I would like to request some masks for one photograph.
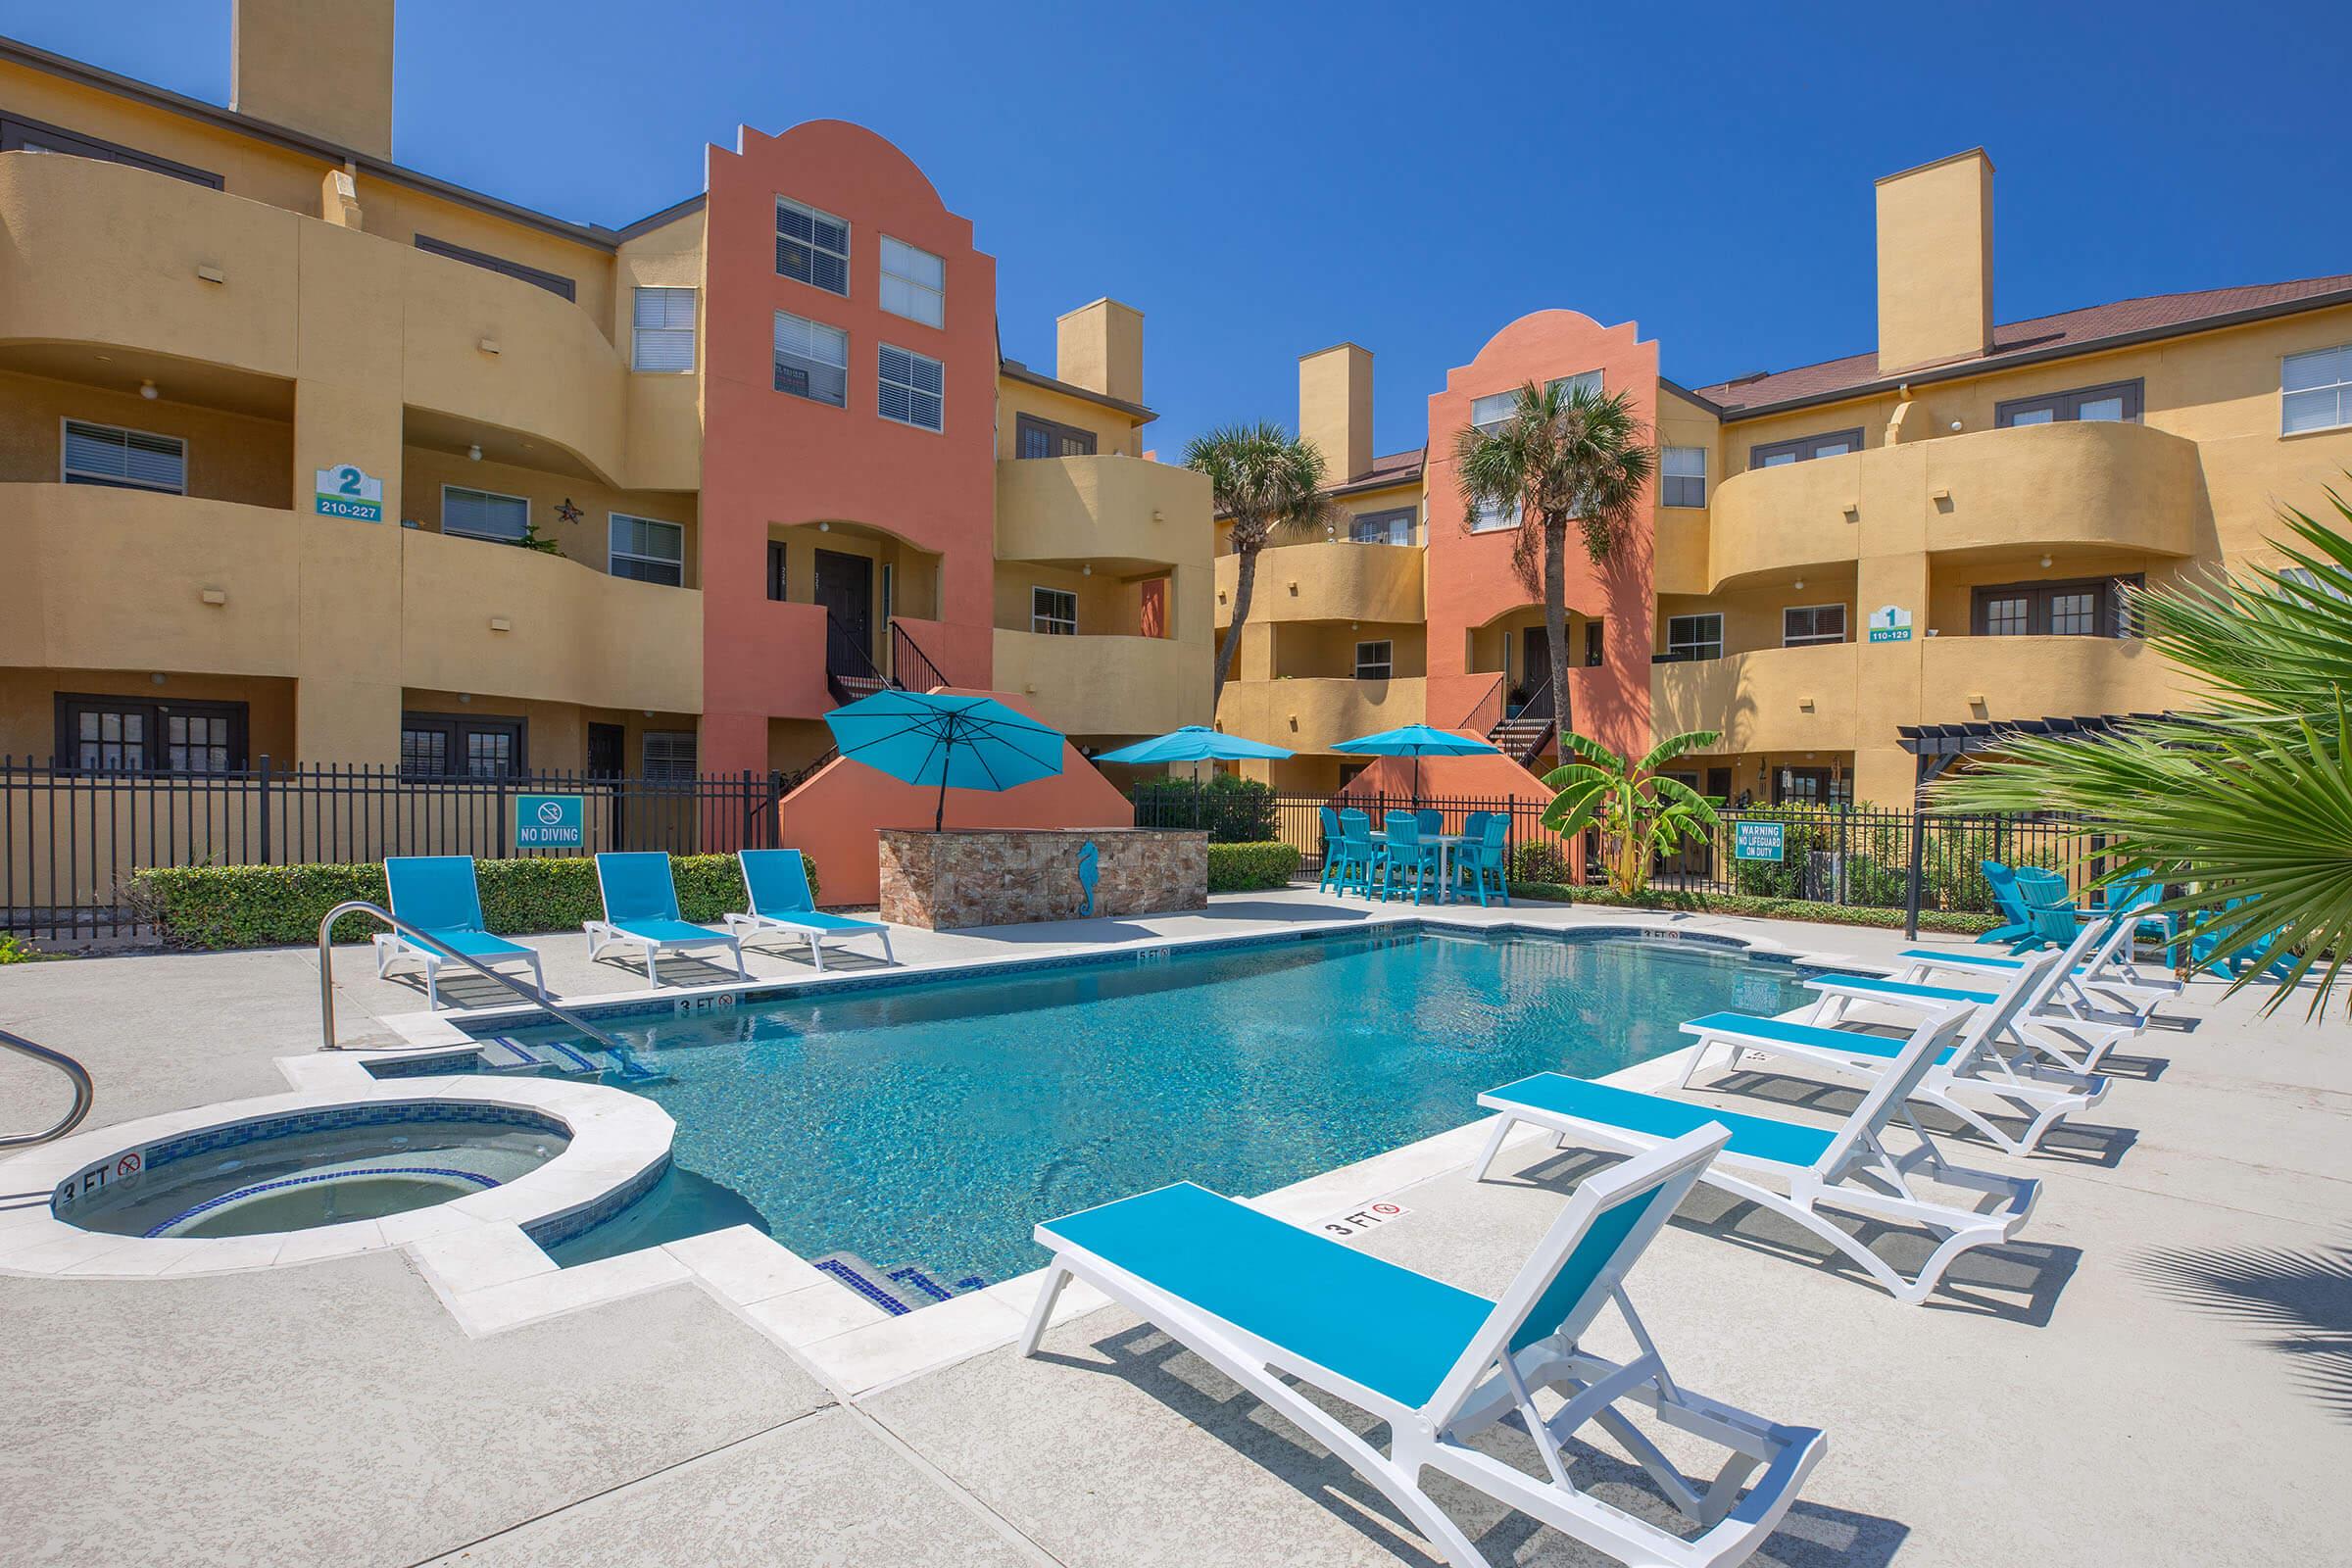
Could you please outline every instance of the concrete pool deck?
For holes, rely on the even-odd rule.
[[[479,1336],[465,1331],[407,1251],[245,1274],[155,1283],[0,1280],[7,1425],[0,1437],[0,1563],[172,1558],[180,1562],[1374,1564],[1430,1560],[1378,1494],[1197,1360],[1113,1308],[1057,1327],[1036,1361],[976,1341],[942,1368],[868,1382],[807,1359],[706,1292],[676,1284]],[[1830,1432],[1831,1451],[1760,1563],[2332,1561],[2352,1527],[2341,1477],[2352,1449],[2352,1027],[2271,1016],[2204,982],[2167,1011],[2195,1028],[2156,1030],[2132,1046],[2092,1130],[2026,1162],[1957,1143],[1969,1161],[2042,1177],[2047,1191],[2017,1245],[1971,1254],[1927,1308],[1902,1307],[1767,1219],[1695,1197],[1630,1284],[1676,1375],[1700,1392]],[[286,1088],[277,1060],[318,1044],[316,956],[287,952],[74,960],[0,973],[0,1022],[84,1057],[100,1083],[93,1125]],[[1493,1183],[1468,1180],[1468,1139],[1446,1134],[1383,1189],[1406,1209],[1360,1245],[1478,1291],[1506,1279],[1589,1158],[1534,1139],[1507,1152]],[[1299,891],[1220,899],[1203,914],[899,937],[901,958],[924,966],[1398,915]],[[1901,945],[1890,932],[1531,906],[1445,917],[1549,925],[1670,924],[1870,959]],[[334,955],[345,1043],[392,1045],[421,992],[378,979],[363,947]],[[1441,1495],[1497,1563],[1597,1562],[1560,1537],[1452,1491]],[[642,970],[588,962],[579,937],[535,938],[559,994],[645,992]],[[1693,1098],[1833,1115],[1845,1100],[1751,1073]],[[12,1131],[63,1102],[31,1070],[0,1063],[0,1101]],[[1285,1191],[1300,1206],[1366,1200],[1357,1167]],[[755,976],[807,978],[801,960],[755,955]],[[669,962],[664,980],[714,980],[711,966]]]

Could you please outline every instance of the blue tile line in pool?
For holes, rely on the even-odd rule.
[[[149,1171],[174,1161],[277,1137],[376,1125],[467,1122],[523,1127],[568,1139],[568,1131],[560,1120],[532,1110],[484,1102],[396,1102],[260,1117],[167,1139],[146,1147],[142,1164]]]
[[[397,1176],[444,1177],[469,1182],[486,1189],[500,1185],[496,1179],[472,1171],[436,1167],[368,1167],[357,1169],[317,1172],[257,1184],[226,1193],[197,1204],[146,1231],[143,1239],[155,1239],[191,1220],[230,1202],[272,1191],[357,1177]]]
[[[1641,926],[1543,927],[1508,921],[1471,926],[1422,919],[1390,921],[1369,932],[1361,926],[1321,926],[1309,929],[1118,947],[1105,951],[986,960],[972,963],[778,982],[719,995],[571,1005],[573,1015],[596,1021],[673,1017],[691,1004],[720,1001],[737,1006],[812,996],[825,998],[924,983],[1081,967],[1161,961],[1172,956],[1219,953],[1347,937],[1404,941],[1431,934],[1483,938],[1537,938],[1570,945],[1612,940],[1690,944],[1738,953],[1756,961],[1828,971],[1828,966],[1795,954],[1761,950],[1741,939],[1721,934]],[[502,1035],[473,1034],[477,1041],[500,1041],[507,1030],[539,1028],[556,1022],[552,1015],[503,1009],[479,1021]],[[444,1063],[462,1056],[438,1056],[370,1063],[368,1069],[378,1078],[410,1075],[400,1069],[413,1063]],[[469,1034],[474,1032],[465,1021],[453,1020]],[[445,1064],[416,1070],[447,1071]]]

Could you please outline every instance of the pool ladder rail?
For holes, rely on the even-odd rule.
[[[71,1134],[83,1122],[94,1104],[94,1084],[86,1068],[74,1058],[5,1030],[0,1030],[0,1046],[56,1068],[71,1080],[74,1092],[73,1104],[62,1119],[47,1129],[36,1133],[0,1136],[0,1152],[45,1145]]]
[[[318,953],[320,977],[321,1026],[321,1050],[337,1050],[334,1021],[334,981],[331,963],[330,931],[335,922],[346,915],[364,914],[386,925],[413,942],[462,963],[510,990],[624,1061],[630,1059],[628,1052],[615,1038],[557,1004],[549,994],[460,952],[394,915],[391,911],[366,900],[349,900],[335,906],[318,922]]]

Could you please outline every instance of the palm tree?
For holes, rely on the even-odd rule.
[[[2294,954],[2268,1005],[2278,1006],[2306,973],[2325,963],[2311,1005],[2315,1014],[2331,997],[2352,953],[2352,538],[2299,510],[2280,514],[2295,541],[2276,542],[2289,564],[2128,595],[2150,648],[2180,664],[2203,690],[2197,710],[2124,723],[2107,739],[2015,736],[2002,758],[1937,783],[1932,801],[1946,810],[2056,810],[2078,813],[2090,833],[2108,835],[2109,882],[2154,874],[2169,884],[2194,884],[2194,890],[2158,906],[2186,915],[2186,939],[2211,938],[2197,964],[2210,970],[2262,952]],[[2345,530],[2352,530],[2352,505],[2331,489],[2327,494]],[[2250,984],[2270,972],[2259,960],[2238,975],[2236,985]]]
[[[1194,439],[1186,449],[1185,466],[1209,477],[1215,513],[1231,518],[1231,542],[1239,563],[1230,625],[1219,648],[1212,691],[1212,716],[1234,664],[1252,599],[1257,557],[1278,531],[1304,535],[1341,517],[1345,512],[1321,493],[1326,473],[1326,459],[1315,444],[1294,437],[1281,424],[1269,421],[1219,427]]]
[[[1558,793],[1540,820],[1570,846],[1588,825],[1599,825],[1603,858],[1612,890],[1624,897],[1636,897],[1646,887],[1657,854],[1674,850],[1688,840],[1711,837],[1721,803],[1657,770],[1686,753],[1710,747],[1720,739],[1719,731],[1690,732],[1670,737],[1631,765],[1621,755],[1572,731],[1562,730],[1562,748],[1581,759],[1547,773],[1542,782]]]
[[[1543,598],[1548,646],[1548,680],[1558,731],[1564,739],[1573,729],[1566,674],[1565,549],[1569,524],[1578,523],[1587,555],[1595,564],[1607,560],[1635,518],[1657,459],[1646,426],[1633,414],[1629,397],[1557,381],[1542,387],[1531,381],[1520,388],[1512,415],[1489,431],[1466,427],[1456,435],[1454,454],[1465,507],[1472,519],[1483,507],[1516,506],[1520,513],[1512,562],[1525,586]]]

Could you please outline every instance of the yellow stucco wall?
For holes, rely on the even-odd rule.
[[[1427,719],[1425,679],[1399,678],[1384,681],[1360,681],[1350,678],[1238,680],[1227,685],[1217,718],[1226,731],[1302,752],[1326,753],[1339,741]]]
[[[1070,396],[1010,375],[1001,375],[998,383],[997,453],[1001,461],[1015,459],[1018,417],[1023,412],[1043,420],[1089,431],[1096,436],[1096,456],[1123,455],[1140,459],[1143,449],[1141,426],[1133,416],[1091,399]]]
[[[1423,547],[1330,542],[1315,544],[1272,545],[1259,552],[1249,623],[1365,620],[1386,622],[1418,621],[1425,617]],[[1220,629],[1230,624],[1240,558],[1229,554],[1214,559],[1215,623]]]
[[[994,633],[993,681],[998,688],[1026,698],[1043,721],[1068,735],[1090,738],[1141,738],[1186,725],[1209,723],[1210,655],[1205,642],[1129,636],[1047,635],[1000,628]]]

